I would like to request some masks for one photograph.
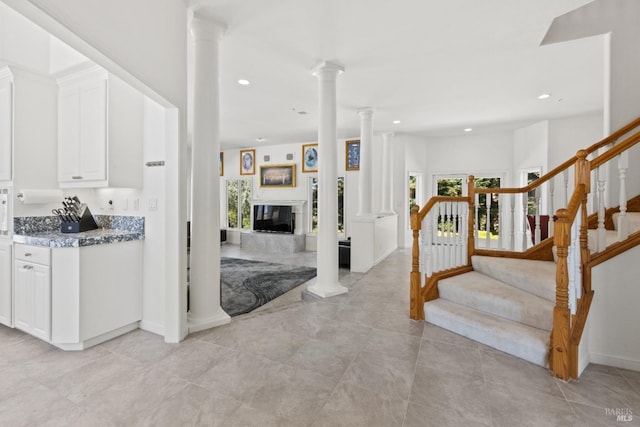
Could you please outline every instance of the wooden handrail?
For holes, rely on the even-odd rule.
[[[528,192],[533,190],[542,184],[548,181],[574,164],[579,159],[575,155],[555,168],[543,175],[527,186],[515,188],[496,188],[486,189],[476,188],[475,192],[481,194],[501,193],[502,194],[516,194]],[[622,136],[628,133],[632,130],[640,126],[640,117],[621,128],[607,137],[585,149],[587,155],[591,154],[601,148],[613,143]],[[602,154],[592,161],[592,169],[608,161],[627,149],[622,147],[628,145],[631,139],[640,137],[640,131],[613,148]],[[629,147],[638,142],[636,139]],[[602,158],[603,158],[596,163],[596,160]],[[610,154],[612,150],[617,150]]]
[[[427,214],[433,207],[436,203],[441,202],[469,202],[469,197],[467,196],[462,197],[444,196],[432,196],[429,200],[418,213],[419,217],[418,218],[421,223]]]
[[[590,154],[596,151],[601,148],[613,143],[618,139],[637,127],[640,127],[640,116],[621,128],[602,140],[594,144],[585,150]]]
[[[592,170],[604,164],[632,147],[640,141],[640,132],[637,132],[612,148],[601,154],[597,157],[591,161],[591,168]]]

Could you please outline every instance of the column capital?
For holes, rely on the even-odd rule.
[[[210,8],[202,6],[193,10],[193,17],[190,23],[190,30],[195,40],[202,40],[219,41],[225,33],[227,26],[224,22],[218,20]]]
[[[312,75],[321,78],[333,78],[345,72],[345,67],[341,64],[335,62],[327,61],[320,61],[312,70]]]
[[[367,118],[372,117],[374,113],[374,109],[371,107],[364,107],[366,108],[361,108],[357,110],[357,113],[363,118]]]

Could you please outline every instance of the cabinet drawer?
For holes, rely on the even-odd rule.
[[[15,259],[43,265],[48,266],[50,265],[50,249],[46,247],[42,247],[25,245],[15,244]]]

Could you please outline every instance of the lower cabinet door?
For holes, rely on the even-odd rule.
[[[50,272],[49,267],[17,260],[16,260],[15,267],[14,323],[15,327],[43,340],[50,341],[51,333],[51,296]]]
[[[0,323],[13,328],[13,294],[12,271],[12,244],[0,243]]]
[[[41,265],[34,265],[32,272],[32,317],[31,334],[46,341],[50,341],[51,335],[51,299],[50,295],[51,289],[49,268]]]
[[[30,333],[31,323],[31,288],[30,283],[32,279],[31,270],[34,268],[32,264],[16,260],[15,264],[14,285],[14,323],[15,327],[24,331]]]

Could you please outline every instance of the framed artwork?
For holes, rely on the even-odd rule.
[[[224,174],[224,153],[222,152],[220,152],[219,160],[219,164],[220,176],[223,176]]]
[[[260,166],[260,187],[296,187],[296,164],[281,164],[279,165],[266,165]]]
[[[304,144],[302,147],[302,172],[318,172],[318,144]]]
[[[345,162],[346,170],[349,171],[360,170],[360,140],[349,140],[345,142],[346,148],[345,146],[346,153]]]
[[[240,175],[255,175],[255,149],[247,149],[245,150],[240,150]]]

